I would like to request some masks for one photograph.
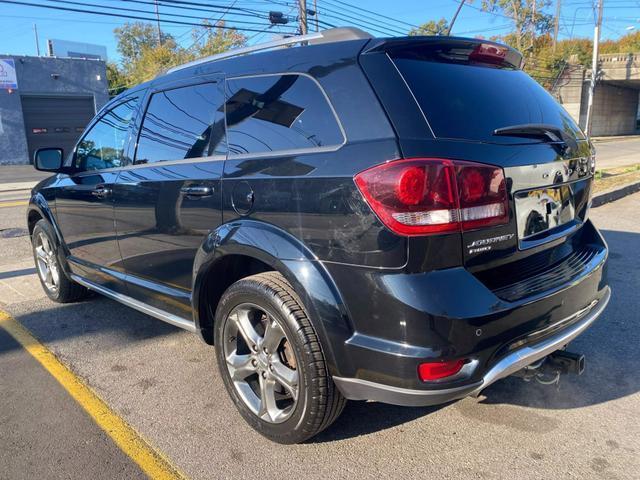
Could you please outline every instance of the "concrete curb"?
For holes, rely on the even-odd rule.
[[[634,193],[640,191],[640,181],[636,181],[626,185],[607,191],[598,194],[593,197],[592,202],[592,208],[596,208],[603,205],[617,200]]]

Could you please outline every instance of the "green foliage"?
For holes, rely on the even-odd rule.
[[[107,62],[106,67],[108,86],[109,92],[111,96],[116,95],[125,89],[128,82],[127,77],[116,63],[112,62]]]
[[[135,22],[133,23],[126,23],[121,27],[114,29],[114,33],[117,40],[117,49],[121,56],[123,65],[126,66],[138,60],[142,53],[143,49],[150,49],[158,46],[158,35],[157,30],[152,24],[141,22]],[[169,42],[175,45],[175,41],[171,35],[161,32],[161,40],[163,44]]]
[[[224,23],[213,26],[205,22],[192,32],[192,45],[187,48],[181,47],[171,35],[161,32],[161,44],[159,44],[157,30],[153,25],[140,22],[126,24],[113,30],[118,42],[117,49],[121,56],[121,64],[109,63],[107,67],[107,76],[112,95],[116,95],[126,88],[150,80],[160,73],[172,67],[198,58],[223,52],[229,49],[245,45],[247,40],[244,35],[233,29],[223,29]]]
[[[194,30],[192,34],[193,40],[193,44],[191,48],[193,55],[197,58],[216,54],[224,52],[230,49],[244,46],[247,40],[246,36],[236,30],[221,28],[224,24],[223,22],[214,28],[205,22],[204,26]]]
[[[482,0],[482,9],[490,12],[494,12],[507,17],[512,21],[514,28],[513,32],[504,37],[506,41],[511,45],[521,51],[533,48],[534,38],[538,35],[543,35],[547,33],[552,29],[553,23],[553,17],[543,11],[551,5],[551,0]]]
[[[600,49],[601,53],[636,53],[640,52],[640,31],[630,33],[622,37],[616,41],[608,40],[601,43]]]
[[[442,18],[437,21],[431,20],[423,24],[416,28],[411,29],[409,32],[409,36],[417,36],[440,35],[446,35],[449,27],[447,19]]]

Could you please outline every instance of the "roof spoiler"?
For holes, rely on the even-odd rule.
[[[382,38],[373,40],[367,45],[362,53],[389,52],[412,52],[430,54],[432,60],[436,61],[465,62],[473,62],[505,66],[521,69],[523,57],[520,52],[507,45],[487,40],[445,36],[410,36],[398,38]]]

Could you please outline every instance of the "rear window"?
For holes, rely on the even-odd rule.
[[[413,93],[436,137],[498,143],[521,143],[523,138],[493,136],[494,129],[516,125],[533,123],[554,125],[580,139],[585,137],[569,115],[537,82],[519,69],[481,63],[454,61],[433,61],[430,52],[421,53],[414,50],[394,53],[391,57]]]

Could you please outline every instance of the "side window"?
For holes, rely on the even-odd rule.
[[[78,144],[76,148],[75,161],[76,170],[87,171],[121,167],[124,162],[124,150],[129,133],[129,127],[137,105],[137,99],[131,99],[107,111],[91,128]]]
[[[238,78],[227,81],[226,118],[229,154],[263,153],[288,150],[342,145],[344,138],[336,118],[324,94],[312,79],[301,75],[275,75],[273,76]]]
[[[152,163],[160,161],[194,158],[217,154],[224,154],[226,150],[224,135],[224,118],[221,113],[223,102],[223,95],[216,83],[206,83],[158,92],[152,95],[141,127],[136,154],[135,163]]]

